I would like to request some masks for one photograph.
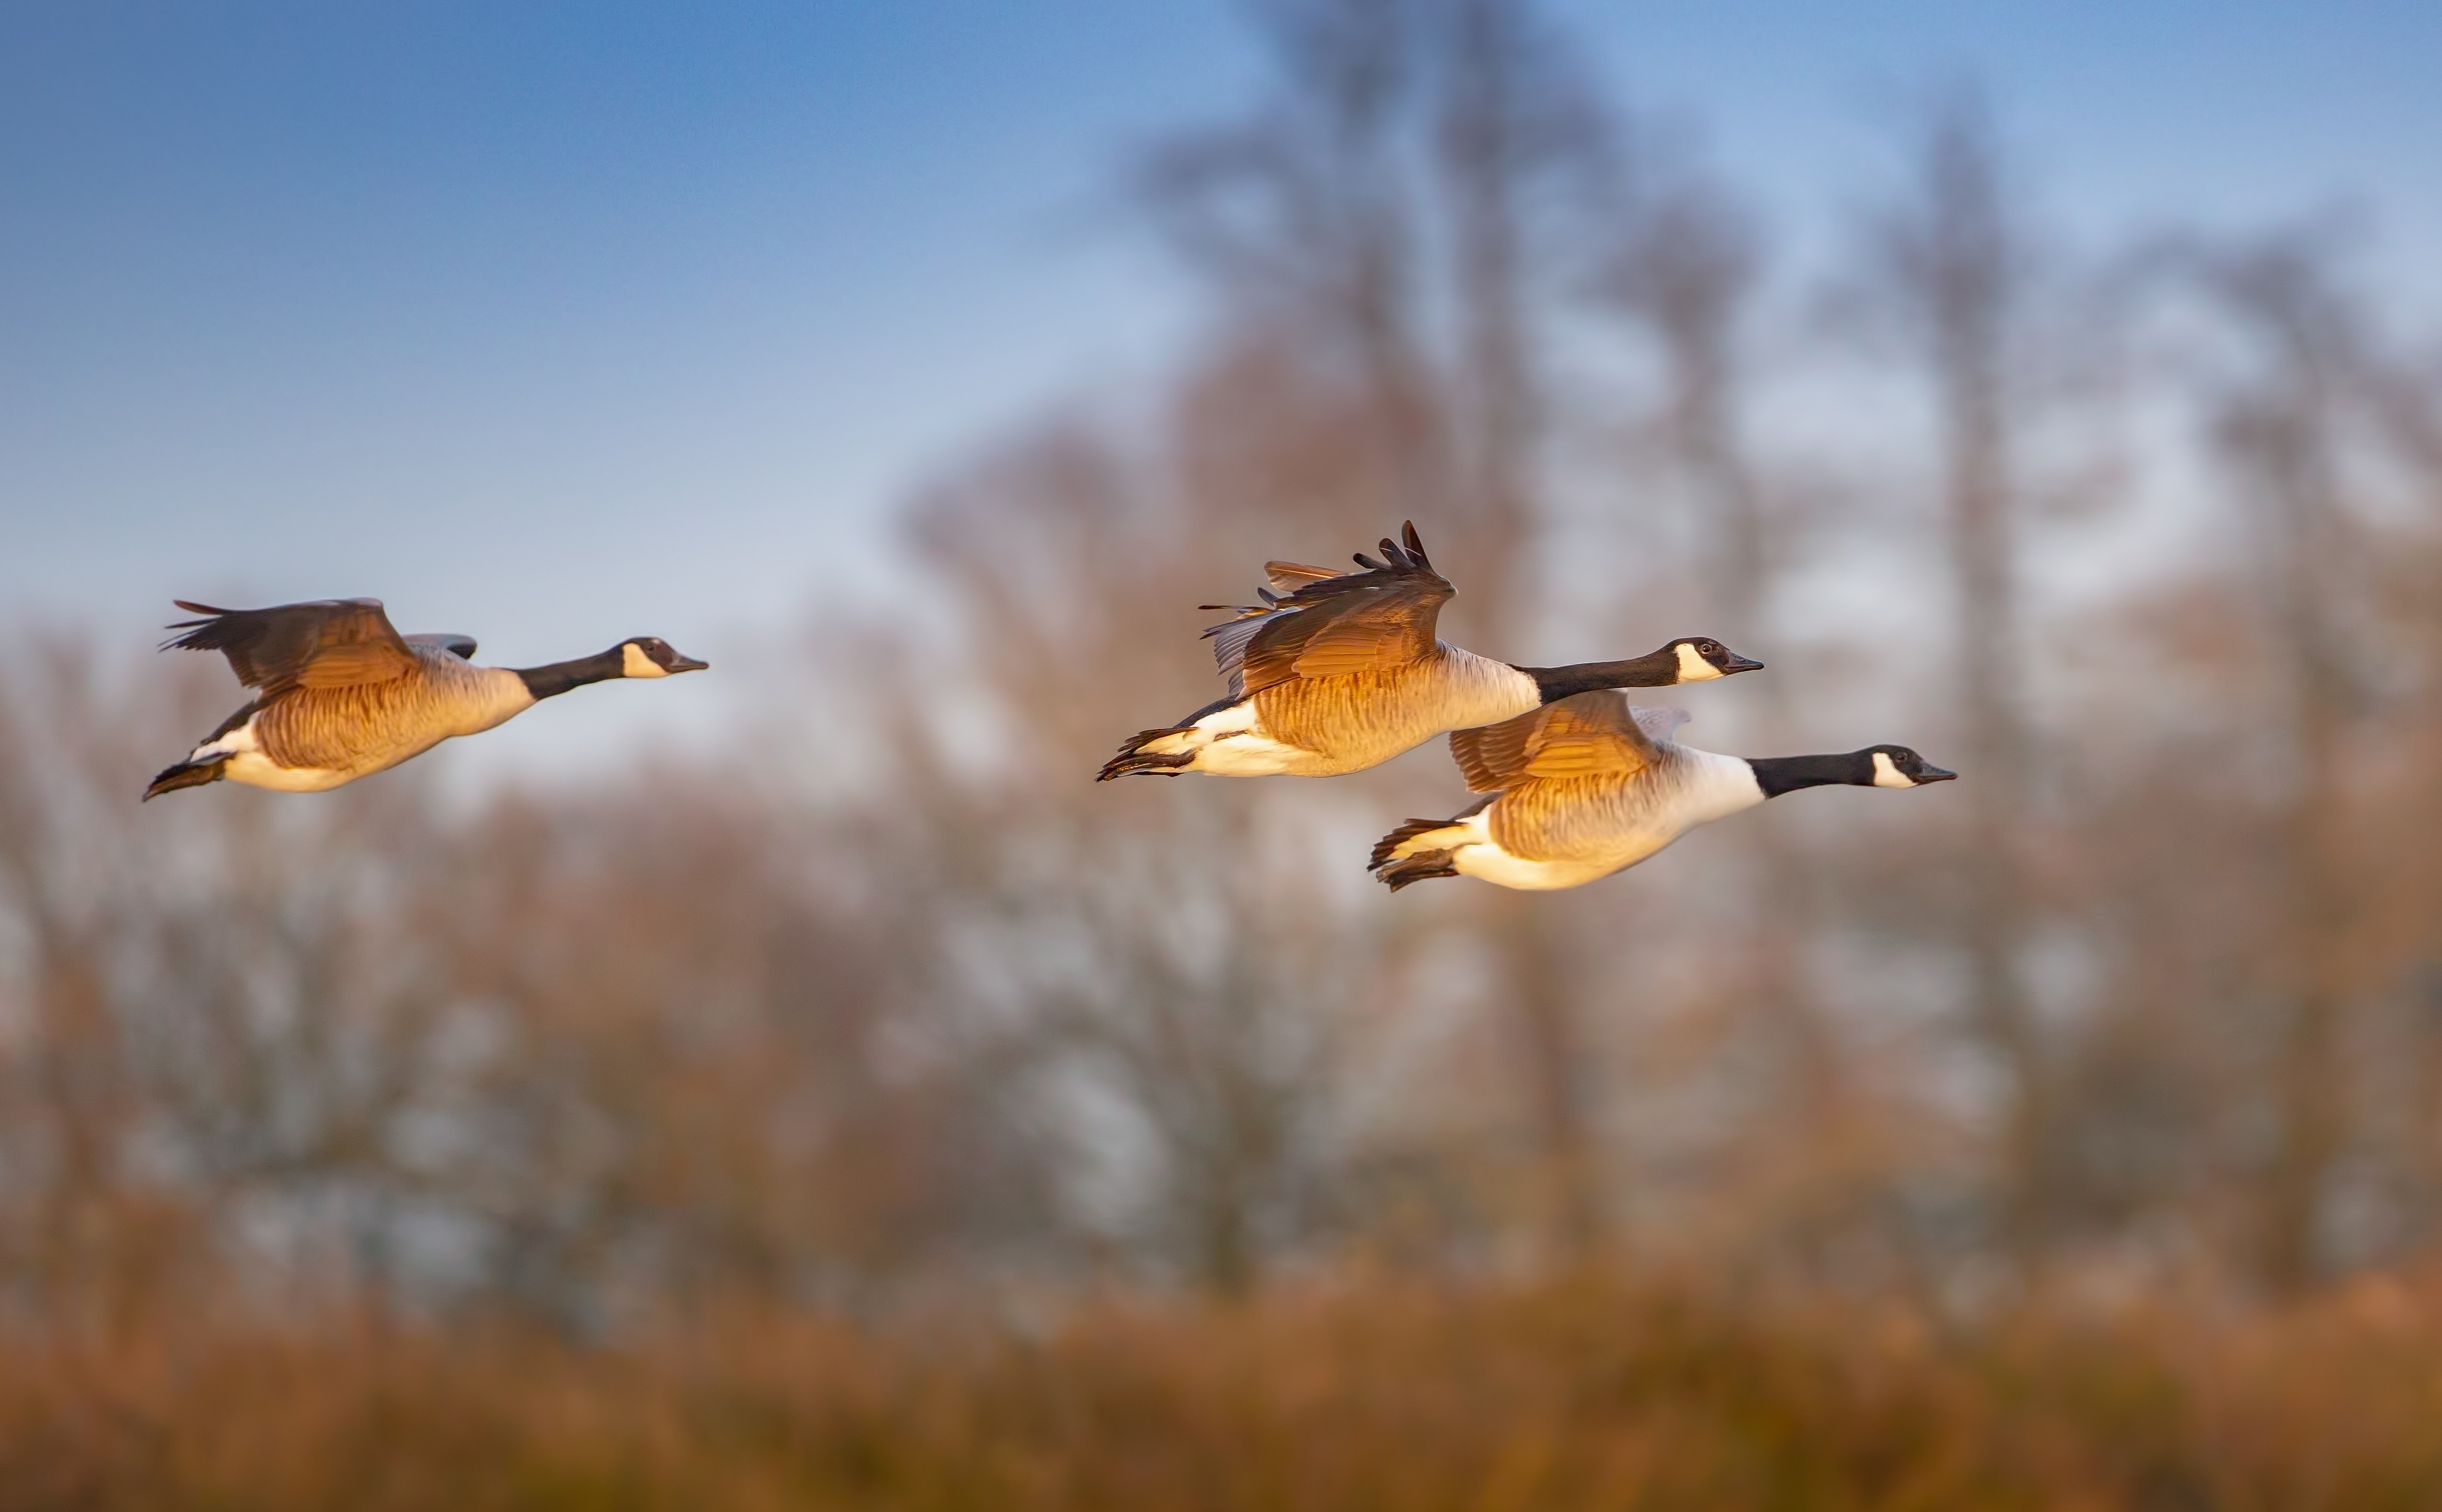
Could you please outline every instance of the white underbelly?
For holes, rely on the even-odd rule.
[[[1250,732],[1230,736],[1202,747],[1192,770],[1221,775],[1252,776],[1282,774],[1300,774],[1301,768],[1315,764],[1314,754]]]
[[[344,784],[363,774],[321,768],[288,768],[280,766],[256,751],[244,751],[230,756],[223,771],[224,779],[272,791],[295,792],[325,792]]]
[[[1490,845],[1475,845],[1457,850],[1450,863],[1460,873],[1509,888],[1524,890],[1557,890],[1577,886],[1605,875],[1609,868],[1574,862],[1529,861],[1515,857]]]
[[[1580,859],[1533,860],[1516,857],[1488,840],[1458,848],[1451,863],[1460,873],[1507,887],[1523,890],[1555,890],[1576,887],[1634,865],[1667,847],[1676,836],[1649,834],[1607,849],[1600,857]]]

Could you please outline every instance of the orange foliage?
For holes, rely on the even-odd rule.
[[[1520,1289],[1466,1290],[1391,1282],[1288,1288],[1239,1307],[1106,1302],[1048,1330],[878,1331],[800,1315],[729,1314],[629,1347],[585,1350],[519,1332],[439,1334],[368,1321],[309,1332],[155,1329],[121,1346],[13,1347],[0,1357],[0,1477],[10,1507],[1020,1508],[2424,1507],[2442,1490],[2442,1287],[2373,1281],[2304,1309],[2233,1321],[2177,1311],[2097,1316],[2034,1310],[1991,1323],[1947,1327],[1919,1312],[1818,1295],[1749,1297],[1584,1276]]]

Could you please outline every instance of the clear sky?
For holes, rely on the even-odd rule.
[[[1103,194],[1117,158],[1150,131],[1230,110],[1256,73],[1235,9],[1221,0],[812,0],[768,5],[325,0],[19,0],[0,9],[0,623],[37,613],[146,644],[174,593],[251,603],[364,592],[387,598],[403,628],[466,629],[504,662],[552,660],[646,630],[716,660],[878,562],[887,509],[933,467],[1066,396],[1113,392],[1159,366],[1193,322],[1188,294],[1119,225]],[[1689,115],[1788,229],[1822,224],[1876,181],[1888,103],[1913,85],[1971,70],[1989,82],[2053,212],[2097,233],[2181,218],[2234,225],[2345,201],[2371,212],[2385,283],[2442,308],[2442,4],[2095,1],[2044,5],[1563,0],[1553,8],[1632,101]],[[538,719],[487,740],[602,739],[643,714],[643,700],[546,730]]]

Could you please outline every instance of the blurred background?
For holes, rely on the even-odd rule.
[[[917,7],[20,6],[0,19],[0,1462],[27,1505],[1841,1505],[2420,1506],[2442,1498],[2442,15],[2412,5],[1958,8],[1340,0],[930,2]],[[1445,635],[1519,663],[1608,658],[1712,633],[1771,669],[1681,694],[1691,744],[1759,756],[1909,742],[1965,780],[1910,797],[1830,792],[1721,824],[1632,873],[1558,896],[1454,883],[1390,898],[1362,869],[1376,834],[1464,798],[1441,744],[1336,782],[1090,782],[1116,741],[1215,695],[1195,605],[1243,599],[1267,557],[1336,562],[1411,518],[1458,590]],[[715,664],[704,679],[594,690],[325,798],[218,787],[138,808],[142,784],[241,701],[221,661],[154,655],[173,594],[228,604],[374,593],[404,629],[472,632],[489,662],[532,665],[650,632]]]

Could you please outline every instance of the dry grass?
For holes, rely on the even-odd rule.
[[[1051,1337],[876,1335],[805,1318],[734,1316],[647,1347],[583,1351],[505,1333],[436,1333],[357,1324],[310,1334],[166,1329],[115,1346],[14,1347],[0,1361],[0,1504],[11,1508],[1303,1508],[1323,1509],[1728,1508],[2423,1508],[2442,1504],[2442,1292],[2381,1282],[2290,1314],[2229,1322],[2160,1313],[2072,1321],[2024,1316],[1983,1329],[1945,1332],[1906,1311],[1824,1301],[1732,1303],[1689,1290],[1584,1281],[1519,1290],[1458,1292],[1398,1283],[1285,1295],[1236,1308],[1108,1305],[1073,1318]]]

